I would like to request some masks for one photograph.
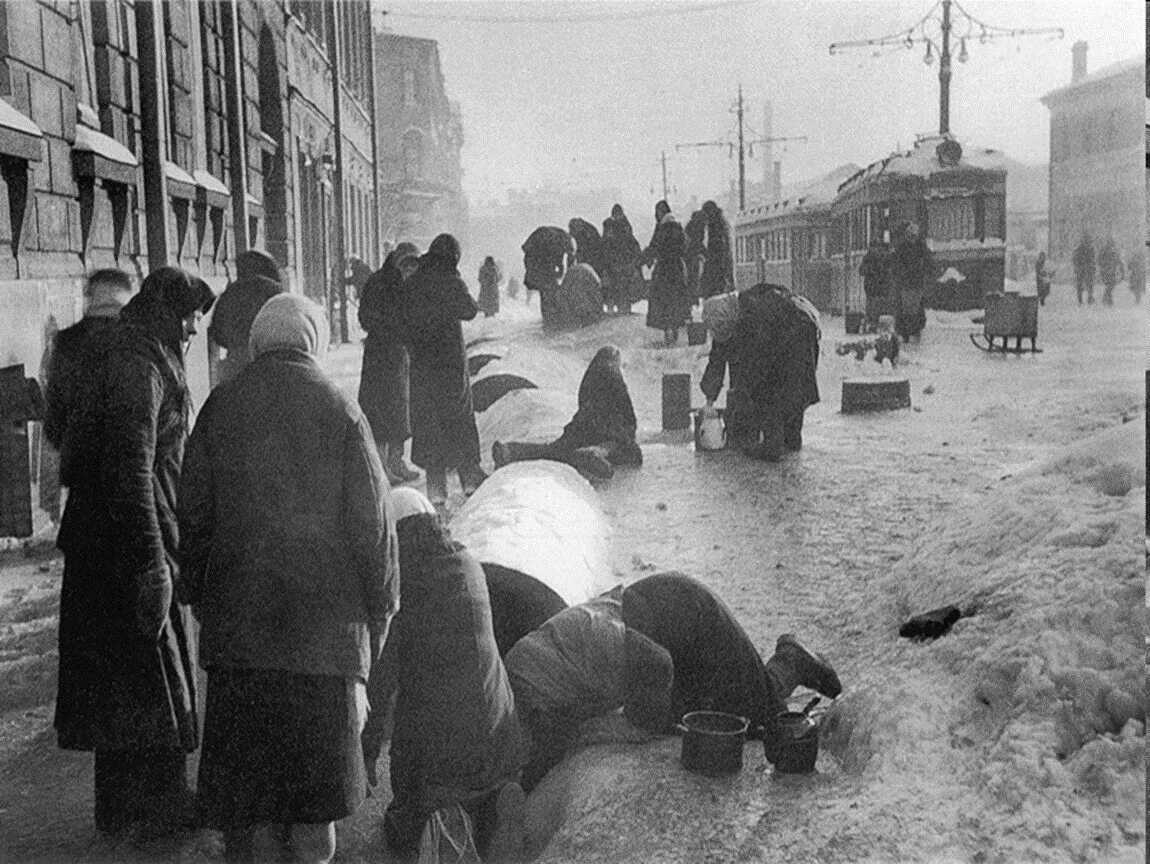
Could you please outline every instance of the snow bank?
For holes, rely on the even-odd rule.
[[[594,489],[573,468],[561,463],[543,460],[511,464],[495,472],[464,505],[451,524],[451,534],[484,564],[496,564],[533,576],[553,590],[569,605],[577,604],[614,587],[609,545],[610,529]]]

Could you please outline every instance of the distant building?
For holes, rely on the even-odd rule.
[[[468,212],[462,190],[461,148],[464,143],[460,107],[447,98],[436,41],[384,32],[375,33],[376,117],[379,138],[378,179],[380,194],[381,232],[385,244],[392,246],[401,241],[412,241],[422,249],[440,232],[465,233]]]
[[[1072,82],[1041,97],[1051,115],[1049,189],[1049,227],[1048,254],[1055,260],[1067,259],[1087,231],[1097,243],[1112,235],[1124,257],[1136,246],[1145,242],[1146,188],[1137,170],[1139,153],[1137,131],[1144,112],[1142,100],[1138,100],[1140,76],[1145,74],[1142,55],[1087,73],[1087,43],[1079,41],[1072,48]]]

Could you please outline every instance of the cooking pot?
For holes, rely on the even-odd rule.
[[[678,727],[683,734],[681,754],[681,763],[688,770],[707,775],[715,776],[740,772],[743,766],[743,751],[749,724],[746,718],[722,712],[708,711],[696,711],[685,715]]]
[[[809,714],[810,708],[819,700],[815,699],[807,708],[800,712],[789,711],[781,713],[774,718],[772,725],[764,731],[764,754],[767,761],[773,764],[776,773],[809,773],[814,772],[818,754],[819,722]]]

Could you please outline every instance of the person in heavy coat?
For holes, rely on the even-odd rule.
[[[360,736],[366,709],[366,684],[371,661],[380,650],[399,602],[397,547],[388,486],[365,416],[318,365],[330,332],[322,308],[299,295],[281,295],[269,301],[255,318],[251,335],[253,362],[233,380],[215,389],[201,410],[188,445],[179,495],[180,575],[176,587],[180,601],[194,605],[200,624],[201,665],[208,671],[207,704],[197,803],[201,824],[224,832],[229,860],[277,860],[289,843],[297,861],[327,862],[335,852],[334,822],[353,813],[363,801],[366,782]]]
[[[1098,275],[1104,287],[1102,298],[1103,305],[1112,306],[1114,288],[1122,278],[1124,269],[1121,256],[1112,237],[1107,237],[1098,254]]]
[[[913,338],[919,340],[926,322],[925,309],[925,295],[927,280],[933,278],[933,257],[921,233],[912,222],[904,226],[893,252],[891,262],[891,279],[897,293],[896,332],[903,341]]]
[[[371,711],[364,733],[364,757],[374,784],[374,769],[390,727],[390,776],[393,797],[384,817],[385,836],[393,852],[406,857],[416,853],[425,823],[434,812],[459,804],[473,820],[478,850],[489,860],[505,860],[508,830],[522,821],[523,792],[518,783],[525,752],[513,696],[494,637],[490,604],[483,570],[477,560],[453,539],[429,502],[412,489],[394,492],[402,576],[401,605],[383,652],[371,671],[369,699]]]
[[[703,268],[700,280],[698,297],[705,298],[729,292],[734,288],[733,258],[730,225],[721,208],[713,201],[705,201],[701,209],[706,219],[707,238]]]
[[[1072,263],[1075,274],[1076,290],[1078,305],[1082,306],[1084,294],[1089,305],[1094,303],[1095,255],[1093,241],[1089,233],[1085,233],[1072,255]]]
[[[692,296],[697,299],[702,298],[701,289],[701,279],[706,253],[707,225],[707,216],[701,208],[693,213],[684,228],[684,232],[687,239],[687,247],[685,255],[688,274],[688,288]]]
[[[1143,249],[1137,248],[1131,252],[1127,266],[1128,286],[1136,304],[1140,304],[1146,289],[1146,267]]]
[[[616,346],[605,346],[598,351],[586,370],[579,387],[577,412],[556,441],[545,444],[495,441],[492,448],[493,461],[497,468],[513,462],[537,459],[551,459],[569,464],[585,476],[593,478],[610,478],[616,467],[642,465],[642,452],[636,441],[637,422],[628,389],[622,375],[621,354]]]
[[[539,292],[542,322],[544,329],[552,329],[560,324],[556,317],[556,305],[560,282],[567,268],[574,260],[576,245],[574,240],[564,229],[554,226],[543,226],[534,230],[523,244],[525,277],[523,282],[527,289]]]
[[[556,327],[567,328],[576,328],[590,325],[599,321],[603,314],[603,292],[601,280],[594,269],[588,263],[576,262],[567,269],[560,286],[553,308],[553,322]]]
[[[365,282],[358,312],[359,323],[366,333],[358,398],[359,404],[368,420],[389,481],[394,484],[414,481],[420,476],[406,460],[404,450],[406,442],[411,436],[409,375],[410,365],[402,308],[401,285],[418,268],[418,251],[414,244],[403,242],[389,253],[382,267]]]
[[[251,361],[249,343],[252,323],[265,302],[285,290],[278,266],[268,254],[257,250],[247,250],[236,258],[236,279],[227,286],[215,305],[208,328],[208,334],[212,351],[213,387],[234,377]],[[218,348],[226,349],[226,357],[219,358]]]
[[[576,245],[576,261],[589,265],[601,278],[605,269],[602,258],[602,239],[596,227],[586,220],[576,216],[568,222],[568,232],[575,241]]]
[[[411,361],[412,460],[426,470],[428,495],[436,504],[446,500],[446,472],[457,471],[465,495],[470,495],[487,476],[480,466],[479,437],[474,414],[471,389],[461,322],[474,319],[479,311],[457,269],[461,253],[458,241],[451,234],[441,234],[434,239],[414,275],[401,286],[405,330]]]
[[[60,748],[95,752],[95,820],[98,831],[115,836],[153,836],[172,833],[186,824],[190,802],[186,774],[186,754],[196,749],[198,736],[191,623],[187,609],[173,599],[178,539],[176,495],[190,412],[182,349],[215,299],[205,282],[175,268],[162,266],[146,277],[138,294],[121,310],[119,322],[97,336],[69,412],[61,462],[62,483],[70,488],[56,543],[65,555],[60,607],[58,688],[54,723]]]
[[[129,276],[119,269],[101,269],[90,274],[85,282],[84,295],[85,308],[81,320],[57,333],[53,341],[48,370],[45,397],[44,436],[58,452],[64,448],[67,435],[67,420],[72,404],[82,396],[77,385],[91,360],[88,356],[92,345],[98,342],[98,334],[115,324],[122,309],[131,298],[133,290]]]
[[[874,238],[863,259],[860,266],[866,305],[866,318],[870,332],[876,330],[880,316],[893,314],[891,295],[891,260],[892,254],[889,243],[880,238]]]
[[[503,277],[499,267],[492,256],[487,256],[484,261],[478,273],[478,279],[480,287],[478,305],[486,318],[499,314],[500,302],[498,289]]]
[[[647,321],[647,326],[664,332],[665,344],[669,346],[677,343],[679,330],[689,319],[694,299],[689,291],[685,259],[686,237],[682,227],[671,213],[666,201],[660,201],[656,208],[657,225],[650,245],[645,253],[645,263],[653,264]]]
[[[1046,254],[1044,250],[1038,253],[1035,263],[1035,271],[1036,293],[1038,297],[1040,305],[1044,306],[1051,290],[1051,282],[1052,274],[1046,270]]]
[[[610,312],[629,314],[633,302],[643,298],[644,286],[641,265],[642,250],[628,219],[621,205],[615,204],[608,219],[603,222],[602,242],[604,302]]]

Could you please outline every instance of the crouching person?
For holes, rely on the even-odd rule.
[[[430,818],[439,814],[445,824],[467,824],[478,852],[486,860],[503,860],[521,847],[524,793],[518,782],[524,754],[512,692],[496,646],[484,574],[477,560],[451,538],[428,500],[415,491],[404,487],[393,492],[402,574],[401,605],[384,651],[371,673],[369,694],[372,709],[364,735],[364,755],[371,777],[389,727],[392,800],[385,814],[384,833],[391,851],[402,860],[413,859],[420,850],[421,838]]]
[[[520,442],[494,442],[492,452],[496,469],[512,462],[536,459],[550,459],[568,464],[588,478],[611,478],[616,467],[642,465],[642,452],[636,441],[637,422],[627,386],[622,376],[621,354],[616,346],[605,346],[598,351],[585,373],[578,392],[578,410],[559,439],[546,445]]]
[[[319,306],[297,295],[281,294],[268,301],[256,316],[251,331],[252,363],[213,391],[200,413],[187,450],[179,492],[180,563],[179,598],[194,605],[200,622],[201,665],[209,672],[204,740],[199,772],[197,810],[203,825],[224,832],[228,861],[281,860],[289,851],[295,861],[328,862],[335,852],[335,822],[355,812],[365,796],[366,782],[360,736],[366,712],[366,681],[372,657],[377,654],[398,604],[397,550],[386,479],[364,414],[324,373],[316,360],[324,350],[329,327]]]

